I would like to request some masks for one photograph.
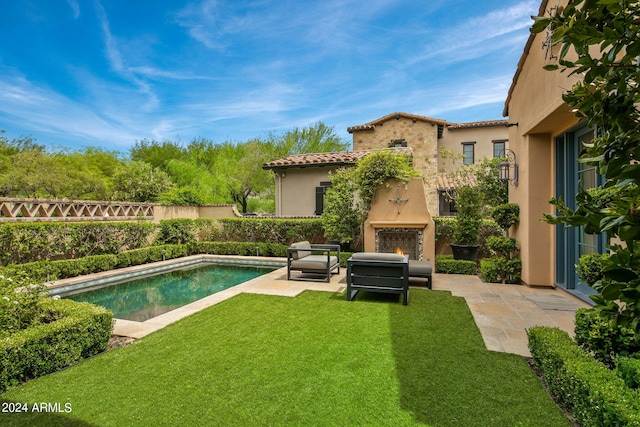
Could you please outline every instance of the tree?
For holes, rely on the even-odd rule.
[[[360,231],[360,225],[362,221],[362,214],[356,207],[355,200],[355,195],[357,188],[355,183],[354,168],[349,168],[338,170],[329,176],[331,186],[327,192],[325,198],[325,207],[321,217],[325,231],[326,237],[332,240],[336,240],[342,243],[350,243],[356,239]]]
[[[132,161],[118,168],[113,177],[114,192],[113,199],[121,201],[144,202],[155,201],[160,194],[170,189],[172,185],[170,178],[165,172],[146,163],[137,161]]]
[[[269,154],[265,149],[265,145],[259,140],[253,140],[245,143],[236,145],[234,153],[236,157],[235,162],[230,164],[231,168],[227,172],[227,186],[234,202],[240,205],[241,211],[244,213],[248,212],[248,203],[250,197],[257,196],[269,189],[273,184],[274,179],[271,172],[262,169],[262,165],[270,158]]]
[[[550,224],[563,223],[573,227],[583,227],[586,233],[605,233],[610,237],[618,237],[624,244],[610,245],[611,255],[603,263],[603,278],[592,286],[598,293],[591,297],[602,314],[608,316],[618,325],[630,328],[635,331],[637,341],[640,341],[640,228],[640,120],[640,67],[637,60],[640,55],[640,2],[625,0],[574,0],[563,9],[559,8],[551,17],[536,17],[532,32],[550,31],[552,44],[559,47],[557,63],[545,66],[547,70],[564,72],[581,77],[563,97],[579,117],[597,130],[597,135],[579,161],[595,166],[606,182],[602,187],[585,191],[581,189],[576,197],[577,209],[567,208],[563,200],[551,200],[559,214],[544,217]]]
[[[143,139],[142,141],[137,141],[134,146],[130,149],[130,157],[132,161],[140,161],[145,162],[156,168],[164,169],[170,160],[186,159],[186,150],[181,147],[179,143],[171,141],[165,141],[161,143],[154,140]]]
[[[335,134],[334,127],[330,127],[322,122],[318,122],[313,125],[301,129],[297,127],[288,131],[282,135],[270,134],[267,140],[268,150],[272,156],[269,160],[288,156],[294,154],[310,153],[333,152],[344,151],[350,145]]]

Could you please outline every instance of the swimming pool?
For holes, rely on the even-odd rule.
[[[141,322],[150,319],[211,295],[273,271],[275,267],[246,266],[213,264],[208,264],[168,271],[150,276],[120,282],[101,284],[90,288],[82,287],[63,294],[61,296],[80,302],[87,302],[106,307],[113,312],[115,318]]]

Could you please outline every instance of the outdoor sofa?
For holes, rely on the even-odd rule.
[[[372,292],[393,293],[403,295],[403,305],[408,305],[409,281],[409,266],[408,255],[403,255],[392,253],[359,252],[352,255],[347,261],[347,300],[351,302],[360,290]]]
[[[311,244],[307,241],[300,241],[292,244],[287,251],[287,280],[319,281],[330,282],[331,274],[340,272],[340,245],[318,244]],[[295,271],[300,272],[294,275],[291,273]],[[331,254],[337,252],[337,256]]]

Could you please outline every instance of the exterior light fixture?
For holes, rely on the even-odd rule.
[[[514,151],[510,149],[505,149],[502,153],[501,157],[505,159],[498,164],[499,174],[499,179],[504,182],[507,182],[515,186],[519,185],[518,184],[518,165],[516,161],[516,155]]]

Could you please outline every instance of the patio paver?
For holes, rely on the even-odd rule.
[[[484,283],[476,276],[434,274],[433,283],[433,290],[451,291],[452,295],[465,298],[486,345],[489,350],[518,354],[523,356],[530,357],[525,330],[533,326],[548,326],[559,327],[573,336],[575,311],[581,307],[590,307],[587,303],[560,289],[536,288],[520,285],[509,285]]]

